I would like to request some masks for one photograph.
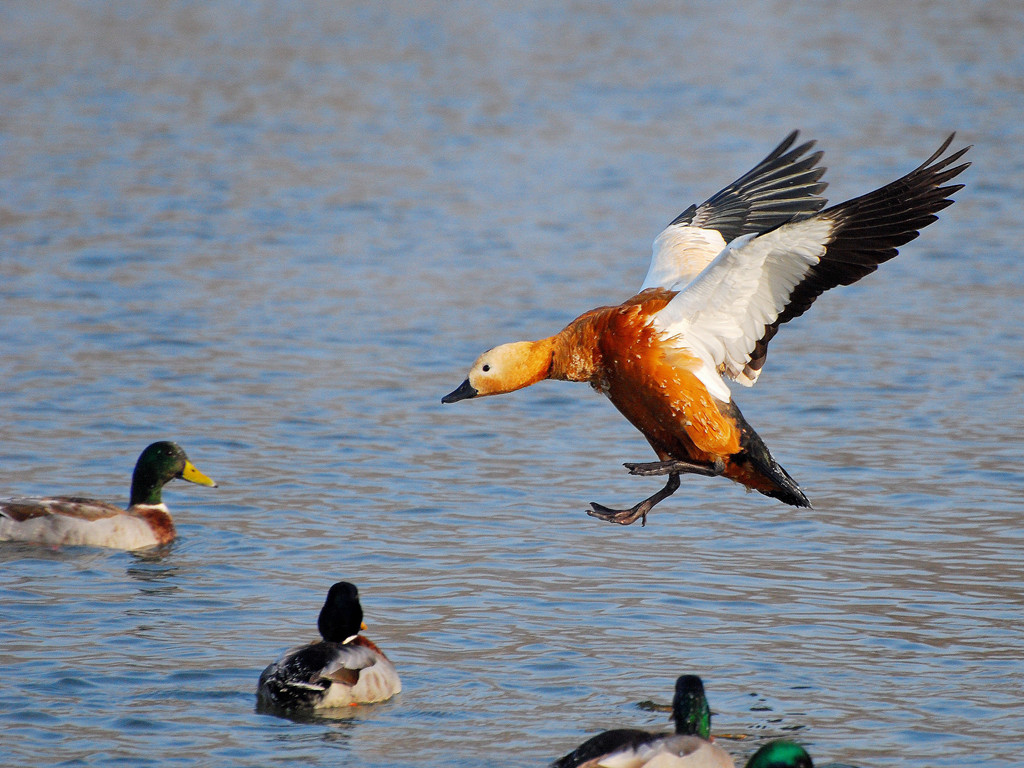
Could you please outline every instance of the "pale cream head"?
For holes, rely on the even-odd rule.
[[[467,379],[460,387],[442,399],[444,404],[474,397],[508,393],[525,387],[547,378],[551,367],[552,346],[549,339],[538,341],[526,341],[504,344],[487,351],[478,358],[470,369]]]

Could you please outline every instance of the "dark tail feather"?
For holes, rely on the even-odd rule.
[[[746,457],[762,476],[770,480],[774,487],[763,489],[758,488],[759,492],[793,506],[810,508],[811,504],[796,482],[781,465],[776,462],[760,438],[754,434],[758,450],[748,450]]]
[[[733,417],[741,430],[741,452],[730,459],[730,467],[735,467],[733,479],[763,494],[793,506],[810,508],[811,504],[796,482],[774,458],[762,440],[746,421],[734,403],[730,403]],[[728,469],[725,476],[730,476]]]

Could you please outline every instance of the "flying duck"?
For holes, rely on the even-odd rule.
[[[700,205],[687,207],[655,240],[650,268],[639,292],[621,303],[587,311],[553,337],[501,345],[482,354],[473,364],[466,380],[441,403],[512,392],[546,379],[586,382],[603,395],[647,438],[659,461],[625,464],[632,475],[668,475],[665,487],[628,509],[614,509],[592,502],[588,515],[624,526],[645,518],[653,507],[678,490],[680,473],[721,476],[795,507],[811,506],[795,479],[780,465],[734,403],[726,380],[752,387],[766,362],[768,344],[781,325],[803,314],[823,291],[859,280],[893,257],[945,208],[961,184],[943,186],[970,165],[954,165],[970,147],[947,153],[955,134],[914,171],[868,194],[825,208],[820,152],[809,154],[813,141],[794,147],[796,131],[751,170]]]

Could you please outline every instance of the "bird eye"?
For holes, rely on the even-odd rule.
[[[488,372],[490,369],[490,368],[489,364],[484,364],[482,367],[482,371],[484,372]]]

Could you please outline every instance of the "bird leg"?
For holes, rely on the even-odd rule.
[[[677,460],[642,463],[625,463],[624,465],[632,475],[651,476],[678,473],[689,473],[712,477],[723,474],[725,467],[724,463],[721,459],[717,459],[712,463],[708,464]]]
[[[679,472],[672,471],[666,484],[661,490],[629,509],[617,510],[609,508],[595,502],[590,503],[592,508],[587,515],[612,523],[623,525],[628,525],[640,519],[643,527],[646,523],[646,516],[656,504],[673,494],[680,487]]]

